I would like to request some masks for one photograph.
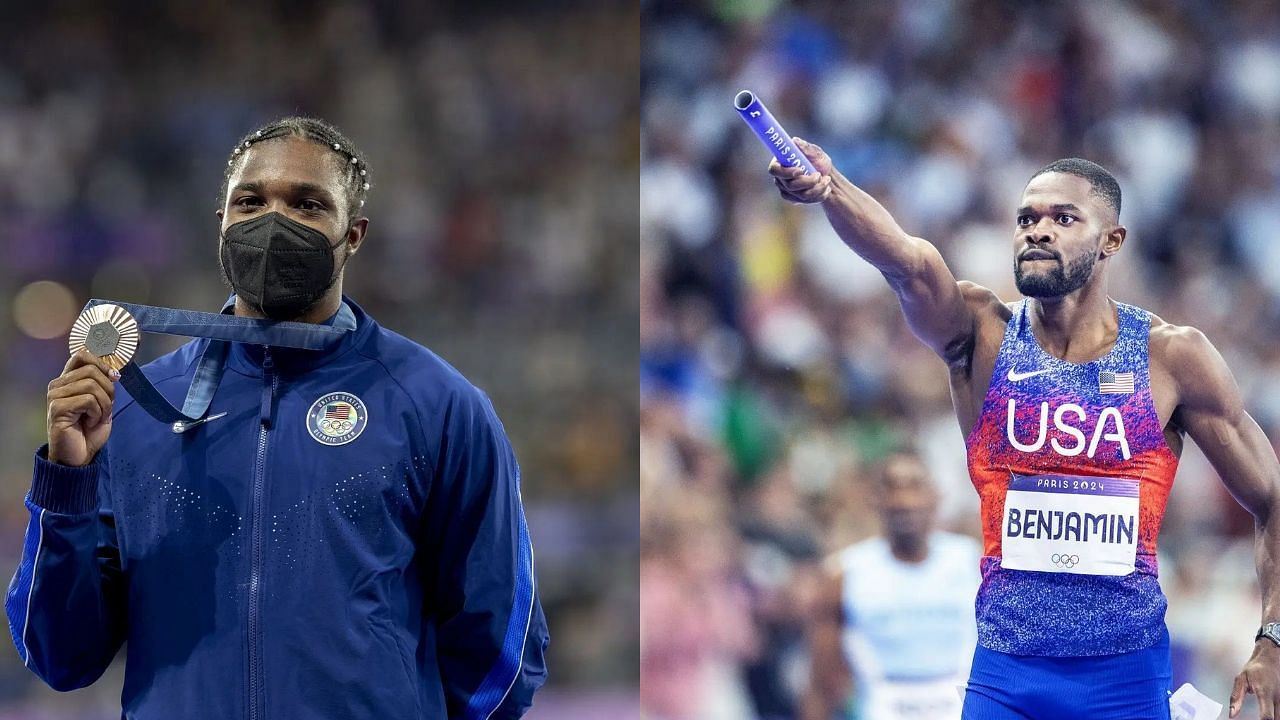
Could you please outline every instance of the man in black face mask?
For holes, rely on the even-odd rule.
[[[139,718],[519,718],[545,679],[546,624],[537,597],[516,458],[489,399],[434,353],[381,327],[341,290],[343,269],[365,240],[369,219],[359,215],[369,187],[367,162],[335,128],[312,118],[285,118],[245,137],[228,160],[219,241],[220,266],[235,295],[226,308],[238,316],[329,325],[337,338],[322,350],[298,350],[266,343],[230,342],[221,356],[202,338],[141,368],[154,389],[172,403],[213,376],[207,413],[197,423],[165,425],[115,381],[121,376],[102,359],[80,350],[48,388],[48,444],[36,452],[24,556],[10,586],[5,609],[23,663],[58,690],[94,683],[127,641],[122,714]]]
[[[342,272],[348,259],[358,251],[367,231],[368,217],[355,217],[368,190],[367,169],[351,148],[340,141],[324,144],[288,134],[264,144],[255,136],[238,147],[228,166],[225,205],[216,212],[221,222],[219,257],[224,278],[236,294],[236,315],[320,322],[337,311],[341,295]]]
[[[297,318],[321,299],[339,280],[343,266],[334,264],[335,248],[322,231],[276,212],[271,212],[232,224],[222,235],[220,258],[224,278],[249,308],[271,319],[286,320]],[[346,249],[343,255],[343,263],[355,250]]]

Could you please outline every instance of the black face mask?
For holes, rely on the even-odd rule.
[[[334,253],[336,245],[331,245],[325,234],[275,211],[230,226],[224,231],[220,251],[220,259],[223,273],[238,297],[270,319],[289,320],[296,318],[320,299],[336,279]]]

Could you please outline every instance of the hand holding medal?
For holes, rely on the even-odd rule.
[[[69,341],[71,356],[60,375],[49,384],[47,398],[48,459],[52,462],[72,466],[84,466],[91,462],[109,438],[116,379],[120,378],[119,370],[129,362],[137,348],[139,331],[137,324],[128,312],[116,305],[102,304],[86,308],[74,324]]]

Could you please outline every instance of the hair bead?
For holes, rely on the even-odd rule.
[[[372,188],[368,180],[367,162],[360,156],[354,146],[347,146],[341,132],[324,122],[308,118],[286,118],[252,132],[242,144],[237,144],[227,162],[227,169],[224,174],[224,183],[227,182],[241,156],[247,156],[247,150],[260,141],[287,136],[296,136],[313,141],[330,148],[350,161],[345,166],[351,168],[351,174],[346,175],[343,183],[348,202],[355,201],[362,208],[366,201],[360,198]],[[223,192],[225,201],[227,188],[224,184]]]

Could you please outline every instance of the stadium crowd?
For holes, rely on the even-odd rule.
[[[1222,3],[1199,0],[1062,4],[955,0],[852,3],[835,0],[643,3],[640,269],[641,699],[646,718],[792,718],[809,679],[803,625],[827,556],[878,531],[867,501],[868,469],[899,444],[920,448],[943,491],[940,524],[977,536],[977,500],[966,475],[963,439],[952,414],[944,366],[906,328],[885,281],[838,240],[819,209],[785,204],[765,172],[769,157],[732,109],[735,92],[750,88],[792,133],[823,146],[843,172],[886,205],[906,231],[936,243],[955,273],[1017,300],[1012,271],[1013,209],[1034,170],[1059,157],[1082,156],[1107,166],[1121,181],[1129,239],[1111,271],[1113,298],[1148,308],[1168,321],[1200,327],[1223,353],[1264,431],[1280,445],[1280,268],[1272,250],[1280,219],[1280,7],[1256,0]],[[1161,567],[1174,650],[1174,687],[1187,680],[1221,702],[1252,647],[1260,609],[1252,555],[1252,519],[1239,508],[1194,446],[1187,444],[1161,535]]]

